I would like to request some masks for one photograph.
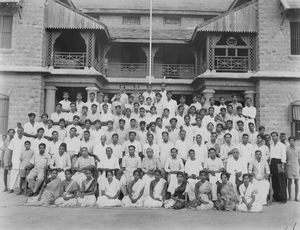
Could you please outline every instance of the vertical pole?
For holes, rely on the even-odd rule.
[[[149,45],[149,84],[151,84],[152,78],[151,80],[152,76],[152,0],[150,0],[150,30]]]

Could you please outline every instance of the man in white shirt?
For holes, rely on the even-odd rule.
[[[76,104],[75,102],[71,102],[70,105],[70,110],[69,112],[65,114],[66,121],[70,124],[74,121],[73,120],[74,116],[78,116],[80,121],[80,115],[76,110]]]
[[[76,137],[79,137],[80,140],[82,137],[83,132],[81,126],[79,125],[80,117],[76,115],[73,118],[72,122],[71,124],[67,126],[67,133],[69,133],[70,129],[74,127],[76,128]]]
[[[183,107],[183,115],[187,114],[189,110],[190,107],[186,104],[186,97],[183,95],[181,95],[179,99],[178,110],[180,105],[181,106]]]
[[[71,169],[71,161],[70,156],[66,151],[66,145],[67,144],[63,143],[59,146],[59,149],[57,153],[52,157],[50,164],[50,168],[53,169],[57,169],[59,173],[58,172],[58,176],[61,180],[65,180],[65,175],[64,171],[67,169]]]
[[[248,126],[248,122],[251,122],[255,124],[256,113],[256,109],[253,105],[252,107],[252,99],[250,98],[246,98],[245,101],[245,107],[243,109],[243,114],[246,119],[247,124]]]
[[[232,120],[228,120],[226,124],[227,126],[227,131],[226,129],[225,133],[230,133],[232,137],[232,140],[231,141],[233,145],[235,145],[239,143],[239,137],[238,133],[236,129],[233,129],[233,124]]]
[[[265,160],[269,161],[270,156],[270,152],[268,147],[264,144],[263,136],[259,134],[257,136],[257,140],[255,145],[254,146],[254,151],[260,150],[262,154],[262,159]]]
[[[249,143],[250,143],[254,145],[256,144],[258,132],[255,129],[254,123],[250,122],[248,123],[248,127]]]
[[[145,99],[147,99],[149,96],[151,99],[153,104],[155,101],[155,94],[152,90],[152,85],[150,84],[147,85],[147,90],[142,94]]]
[[[176,141],[179,140],[179,134],[180,130],[181,129],[177,128],[177,119],[175,118],[171,118],[170,121],[170,127],[168,128],[169,138],[171,142],[175,145]]]
[[[25,123],[23,127],[24,129],[23,135],[30,138],[30,141],[33,141],[35,137],[36,139],[37,133],[37,131],[39,127],[39,123],[35,121],[36,115],[33,113],[29,113],[28,115],[29,119],[29,122]]]
[[[204,143],[210,141],[203,138],[207,137],[206,136],[207,128],[203,127],[202,124],[202,120],[200,116],[197,116],[196,119],[196,126],[193,126],[193,134],[194,140],[198,134],[200,134]]]
[[[69,135],[65,138],[64,143],[66,143],[67,147],[67,151],[72,159],[73,156],[78,154],[80,151],[80,141],[79,137],[76,137],[76,135],[77,129],[74,127],[72,127],[69,132]]]
[[[154,138],[153,134],[149,133],[148,132],[147,138],[147,142],[143,147],[143,155],[145,158],[146,154],[146,150],[150,148],[151,149],[153,150],[153,157],[155,158],[159,158],[160,154],[160,150],[158,145],[153,142]]]
[[[136,132],[132,131],[129,132],[129,137],[127,141],[124,142],[123,147],[123,155],[127,155],[128,153],[129,148],[128,147],[132,145],[135,147],[135,153],[138,157],[141,156],[142,156],[142,147],[139,141],[136,140]]]
[[[243,138],[243,135],[246,134],[246,130],[244,129],[244,125],[243,121],[238,121],[237,124],[237,129],[239,142],[237,143],[241,143]]]
[[[156,93],[155,103],[154,106],[156,107],[157,115],[161,117],[163,113],[163,108],[165,99],[163,102],[162,97],[163,96],[159,93]]]
[[[80,143],[80,149],[84,148],[83,147],[87,148],[88,153],[91,154],[93,153],[95,143],[92,139],[91,141],[90,135],[90,131],[86,130],[83,133],[83,137]]]
[[[123,109],[128,102],[128,96],[125,91],[125,85],[122,84],[119,86],[120,92],[116,93],[120,95],[120,99],[119,101],[122,108]],[[113,105],[115,105],[116,96],[117,97],[119,96],[115,95],[114,96],[111,100],[113,103]],[[114,110],[114,106],[113,107],[112,109]]]
[[[169,133],[167,131],[163,131],[165,132],[162,132],[162,140],[163,140],[159,145],[160,152],[160,156],[159,156],[162,167],[163,169],[167,160],[170,156],[171,149],[174,148],[174,144],[169,140]]]
[[[235,109],[237,109],[236,112],[236,113],[233,117],[232,122],[233,120],[233,128],[236,129],[238,128],[238,124],[237,123],[238,121],[242,121],[245,126],[245,130],[246,130],[249,128],[247,127],[248,123],[247,124],[246,119],[242,113],[243,113],[243,108],[240,106],[239,106]]]
[[[194,95],[193,98],[193,103],[189,106],[192,107],[190,106],[195,106],[196,110],[199,111],[200,111],[200,110],[202,107],[200,103],[199,102],[199,97],[196,95]]]
[[[46,146],[45,150],[45,154],[49,155],[49,144],[48,139],[47,141],[44,137],[44,130],[43,128],[39,128],[37,132],[37,138],[35,138],[32,142],[32,149],[36,155],[37,154],[39,153],[39,145],[40,143],[44,143]]]
[[[223,162],[224,166],[226,166],[228,158],[232,157],[232,151],[235,147],[236,146],[231,143],[231,141],[232,137],[230,133],[226,133],[224,136],[224,140],[225,140],[224,144],[221,145],[220,150],[220,158]]]
[[[63,92],[63,100],[59,101],[59,102],[62,106],[62,112],[67,113],[70,111],[70,103],[72,103],[68,100],[69,98],[69,93],[67,92]]]
[[[286,145],[280,142],[278,136],[279,136],[277,132],[272,132],[271,135],[273,142],[270,147],[270,158],[271,160],[270,169],[272,177],[273,196],[274,200],[279,202],[286,203],[287,201],[287,187],[285,171],[286,157]]]
[[[179,133],[180,139],[176,141],[175,146],[175,147],[178,151],[178,156],[182,159],[185,164],[186,161],[188,156],[188,152],[191,148],[191,141],[186,138],[186,131],[181,129]]]
[[[102,125],[107,125],[108,120],[109,121],[113,121],[113,114],[108,110],[108,106],[107,104],[103,104],[102,107],[102,111],[99,117],[99,118],[102,123]]]
[[[100,143],[95,143],[94,150],[93,149],[93,154],[95,155],[97,160],[100,161],[101,161],[101,160],[106,154],[106,149],[108,146],[106,143],[106,137],[104,134],[100,139]]]
[[[234,185],[238,185],[237,186],[241,183],[243,174],[249,173],[248,172],[247,162],[241,157],[240,156],[239,150],[236,148],[235,147],[232,151],[232,157],[228,159],[227,164],[226,170],[230,175],[229,181]]]
[[[76,109],[79,115],[81,116],[82,112],[82,107],[86,105],[85,104],[82,100],[82,94],[80,91],[78,94],[77,92],[76,99],[77,99],[75,103],[76,107]]]
[[[184,107],[183,105],[179,105],[177,111],[177,113],[175,117],[177,120],[177,124],[179,128],[184,125],[185,121],[184,123],[184,118],[186,114],[184,114]]]
[[[214,107],[209,107],[208,110],[208,115],[204,116],[204,118],[202,120],[202,126],[206,128],[208,127],[206,126],[210,123],[211,123],[215,126],[213,127],[216,127],[216,123],[214,113],[215,110]]]
[[[95,98],[96,96],[94,92],[90,92],[92,93],[89,93],[89,99],[86,103],[85,105],[88,107],[88,114],[90,114],[92,110],[92,106],[94,103],[97,107],[95,108],[97,109],[96,112],[98,115],[100,112],[100,106],[96,99]]]
[[[123,156],[123,148],[122,144],[119,143],[119,137],[117,133],[114,133],[112,136],[112,143],[108,145],[112,150],[113,157],[114,155],[119,161],[120,164]]]
[[[62,112],[62,104],[58,103],[56,106],[56,111],[52,113],[51,114],[51,120],[53,120],[53,124],[57,126],[59,125],[59,121],[60,119],[64,119],[65,121],[65,113]]]
[[[52,141],[49,142],[49,151],[50,159],[52,159],[54,155],[58,154],[59,152],[59,148],[62,142],[60,141],[59,141],[58,137],[58,133],[57,131],[53,131],[52,134]]]
[[[93,140],[95,143],[99,143],[102,136],[105,135],[105,130],[106,132],[107,127],[103,127],[101,126],[101,122],[100,120],[96,120],[95,123],[95,129],[93,131]]]
[[[91,113],[88,114],[87,119],[91,120],[93,124],[94,124],[96,120],[100,120],[100,114],[96,111],[98,111],[98,105],[96,104],[92,104],[91,107]]]
[[[176,101],[172,99],[172,93],[173,92],[169,91],[167,93],[167,99],[164,103],[164,109],[167,108],[169,109],[169,114],[171,118],[174,117],[175,117],[177,108],[177,103]]]
[[[209,178],[209,180],[212,184],[212,200],[217,200],[217,184],[216,184],[218,181],[221,182],[221,174],[224,170],[224,166],[221,159],[217,157],[216,156],[216,149],[212,148],[211,148],[208,150],[209,154],[208,153],[209,157],[208,159],[207,157],[204,163],[204,169],[208,172]]]
[[[112,113],[112,105],[113,104],[109,103],[109,98],[107,94],[104,94],[103,97],[103,101],[100,105],[100,110],[101,114],[103,111],[103,105],[107,105],[108,109],[108,112],[111,113]]]
[[[166,101],[167,99],[167,95],[166,84],[164,83],[161,84],[161,89],[159,93],[161,94],[161,98],[162,102]]]
[[[41,122],[39,122],[39,127],[38,128],[42,127],[42,128],[46,129],[48,126],[48,114],[45,114],[45,113],[41,115]],[[17,132],[17,128],[15,131]]]
[[[248,134],[244,133],[242,137],[242,143],[239,143],[237,146],[240,152],[240,156],[244,158],[244,160],[248,163],[252,162],[254,159],[254,149],[252,144],[248,143],[249,139],[249,138]]]
[[[268,178],[269,180],[270,171],[269,166],[266,160],[262,158],[262,153],[260,150],[256,150],[255,153],[255,159],[250,163],[249,167],[249,171],[253,176],[253,184],[256,188],[257,190],[256,201],[263,205],[267,205],[267,196],[269,192],[270,182],[269,184]]]
[[[195,152],[196,159],[199,159],[202,165],[202,167],[204,167],[204,163],[205,161],[208,157],[207,148],[202,139],[202,138],[201,134],[197,134],[196,137],[195,143],[191,146],[191,150],[192,148]]]

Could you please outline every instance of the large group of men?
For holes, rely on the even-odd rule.
[[[172,180],[172,175],[176,176],[179,171],[183,172],[185,179],[189,181],[191,186],[195,186],[195,182],[199,180],[201,172],[205,171],[207,180],[212,184],[211,199],[214,203],[218,198],[218,183],[222,183],[220,174],[226,172],[237,193],[243,198],[247,192],[247,186],[243,185],[243,178],[248,176],[255,189],[255,202],[265,205],[268,199],[284,203],[291,198],[291,186],[293,179],[295,184],[295,198],[297,202],[300,155],[300,150],[296,146],[294,137],[287,138],[286,134],[274,131],[269,134],[265,132],[265,127],[256,125],[256,111],[251,98],[244,98],[244,108],[235,94],[232,95],[232,100],[229,104],[222,96],[216,103],[214,97],[206,98],[202,95],[194,95],[192,104],[187,105],[185,96],[180,96],[179,102],[173,99],[172,92],[166,89],[166,85],[162,83],[160,92],[154,92],[151,85],[147,85],[146,91],[141,94],[137,92],[128,95],[124,85],[120,85],[120,90],[110,99],[108,95],[104,95],[102,103],[97,101],[95,93],[89,93],[87,102],[83,102],[81,93],[77,93],[77,100],[73,102],[69,101],[69,93],[64,91],[62,100],[57,104],[54,112],[50,114],[42,114],[38,122],[35,113],[28,113],[29,121],[23,124],[18,123],[16,128],[9,129],[2,139],[1,156],[0,160],[4,170],[4,181],[5,191],[12,193],[19,186],[19,194],[24,193],[25,187],[30,189],[29,195],[37,195],[49,170],[56,169],[61,180],[65,179],[64,170],[72,169],[74,179],[80,183],[87,177],[83,174],[78,174],[91,164],[99,173],[98,186],[102,185],[104,172],[113,171],[115,177],[126,190],[126,186],[134,179],[133,174],[136,170],[140,170],[140,176],[148,191],[156,170],[160,171],[161,178],[167,179],[167,187],[176,188],[177,181]],[[248,207],[247,201],[241,200]]]

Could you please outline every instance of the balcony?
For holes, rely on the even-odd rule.
[[[52,62],[52,66],[55,68],[74,69],[82,69],[87,66],[88,66],[86,55],[86,53],[84,52],[54,52],[53,55]]]
[[[110,63],[105,65],[106,66],[105,71],[107,77],[112,77],[133,78],[139,78],[144,77],[148,75],[148,68],[146,63]],[[170,78],[174,79],[187,78],[191,78],[195,77],[195,65],[187,64],[154,64],[153,68],[154,72],[153,73],[155,78]]]
[[[249,69],[249,58],[246,56],[242,56],[238,57],[238,56],[233,57],[227,56],[214,56],[214,70],[221,72],[247,72]]]

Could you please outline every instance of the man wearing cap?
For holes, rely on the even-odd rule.
[[[123,147],[123,153],[124,155],[128,155],[128,148],[131,144],[132,145],[135,147],[135,152],[137,156],[142,156],[142,147],[139,141],[136,140],[136,132],[134,131],[130,131],[129,133],[129,137],[127,141],[124,142]]]
[[[167,108],[169,109],[170,117],[175,117],[177,108],[177,103],[176,101],[172,99],[172,93],[173,92],[169,91],[167,93],[167,99],[164,103],[164,109]]]
[[[29,118],[29,122],[25,123],[23,127],[24,129],[23,135],[26,137],[32,138],[30,140],[32,141],[34,137],[35,139],[37,135],[37,131],[39,127],[39,123],[37,122],[35,122],[36,115],[33,113],[29,113],[28,116]]]

